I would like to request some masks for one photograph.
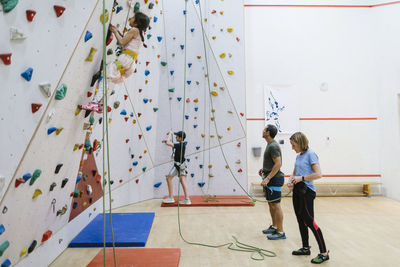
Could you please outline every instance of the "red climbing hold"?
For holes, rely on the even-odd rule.
[[[97,174],[96,177],[96,183],[100,183],[101,181],[101,175]]]
[[[148,66],[150,62],[148,61],[146,61],[146,66]]]
[[[140,113],[139,113],[137,114],[139,118],[142,114]]]
[[[186,101],[186,103],[189,103],[190,102],[190,98],[187,98]]]
[[[129,95],[124,95],[124,99],[127,100],[128,96]]]
[[[237,145],[237,147],[241,147],[241,142],[238,142]]]
[[[0,54],[0,57],[1,59],[5,65],[10,65],[11,63],[11,59],[12,53],[8,53],[6,54]]]
[[[32,22],[36,14],[36,11],[32,10],[26,10],[26,15],[28,22]]]
[[[241,173],[243,171],[240,167],[240,169],[238,169],[238,172]]]
[[[93,151],[96,151],[99,143],[97,139],[95,139],[93,145]]]
[[[238,37],[236,37],[237,42],[241,41],[240,40],[240,38]]]
[[[43,236],[41,242],[45,242],[46,241],[51,237],[52,233],[53,232],[49,230],[47,231],[43,234]]]
[[[139,89],[139,91],[138,89],[139,93],[141,93],[143,89]]]
[[[15,187],[18,187],[21,183],[25,183],[25,180],[23,178],[19,178],[17,179],[16,179],[15,183]]]
[[[91,97],[92,96],[92,92],[88,91],[87,93],[87,97]]]
[[[59,17],[62,15],[63,15],[64,10],[65,12],[65,7],[57,5],[54,5],[54,9],[56,13],[56,16]]]
[[[111,43],[113,39],[113,35],[110,35],[109,39],[107,40],[106,45],[107,46]]]
[[[111,110],[112,110],[110,106],[107,106],[107,112],[111,112]]]
[[[129,118],[130,117],[124,117],[125,121],[127,122]]]
[[[131,139],[126,139],[125,141],[127,144],[130,140]]]
[[[243,118],[244,115],[245,114],[241,112],[240,114]]]
[[[141,134],[138,135],[139,139],[139,141],[142,137],[142,135]]]
[[[123,181],[124,180],[120,179],[119,182],[122,183]]]
[[[216,12],[216,10],[212,10],[211,13],[211,14],[215,14]]]
[[[136,181],[137,185],[139,183],[139,179],[136,179],[135,183]]]
[[[38,111],[42,105],[43,104],[33,103],[31,105],[32,113],[34,113]]]
[[[83,145],[84,144],[80,144],[79,147],[79,149],[82,149]]]

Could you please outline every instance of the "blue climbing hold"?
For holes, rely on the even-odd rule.
[[[49,135],[58,129],[56,127],[52,127],[47,130],[47,134]]]
[[[177,97],[177,100],[180,101],[182,100],[182,97]]]
[[[73,209],[77,208],[78,204],[78,202],[74,202],[73,207]]]
[[[196,0],[195,3],[198,4],[199,4],[199,0]]]
[[[146,127],[146,131],[150,131],[152,128],[151,124],[150,126],[148,126]]]
[[[161,182],[154,184],[155,189],[156,188],[161,187],[159,186],[163,183]]]
[[[199,150],[200,148],[200,146],[196,146],[196,150]],[[202,168],[202,165],[200,165],[200,168]]]
[[[198,107],[196,107],[193,109],[197,112],[198,111]]]
[[[145,76],[147,76],[151,73],[150,72],[149,70],[145,70]]]
[[[184,49],[184,45],[180,45],[182,51]]]
[[[153,19],[154,24],[156,21],[157,23],[158,18],[159,17],[154,16]]]
[[[193,33],[195,29],[193,28],[192,28],[189,30]]]
[[[185,115],[185,119],[188,120],[189,119],[189,115]]]
[[[120,113],[120,115],[124,115],[123,116],[127,115],[127,113],[125,109],[123,109]]]
[[[4,231],[5,233],[5,228],[3,224],[1,224],[0,227],[0,236]]]
[[[22,73],[21,72],[21,76],[27,81],[30,81],[32,77],[33,71],[33,69],[31,68],[29,68]]]
[[[171,72],[170,70],[171,77],[174,73],[174,71],[173,70]]]
[[[190,174],[192,178],[196,175],[193,173]]]
[[[116,14],[117,14],[124,9],[123,8],[122,6],[118,6],[116,10]]]
[[[205,182],[198,182],[199,187],[203,187],[205,184]]]
[[[189,69],[192,65],[192,63],[188,63],[188,64]]]
[[[148,103],[149,99],[145,98],[143,98],[143,101],[145,104]]]
[[[196,124],[192,126],[195,128],[197,128],[199,126]]]
[[[185,159],[189,162],[190,162],[190,158]]]
[[[76,184],[78,184],[82,179],[82,177],[81,176],[77,176]]]
[[[186,15],[186,10],[183,10],[183,15]]]
[[[188,80],[187,83],[189,86],[191,84],[191,80]]]
[[[203,164],[200,164],[199,167],[202,168],[203,168]]]
[[[90,31],[86,31],[85,37],[84,40],[86,42],[92,38],[93,36],[91,32]]]
[[[8,259],[6,259],[1,265],[1,267],[7,267],[11,266],[11,261]]]
[[[28,173],[24,174],[22,178],[26,181],[25,182],[29,180],[32,176],[31,173]]]
[[[133,166],[137,166],[138,165],[138,161],[134,161],[132,164]]]
[[[162,40],[162,36],[157,36],[158,43],[159,42],[163,41]]]

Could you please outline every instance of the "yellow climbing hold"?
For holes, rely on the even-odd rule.
[[[218,92],[214,90],[209,93],[214,96],[218,96]]]
[[[202,133],[201,136],[203,139],[205,136],[205,134]]]
[[[198,98],[197,98],[193,100],[193,102],[198,103],[199,102]]]
[[[22,249],[20,253],[20,257],[21,257],[26,254],[27,250],[27,248],[23,248],[25,249]]]
[[[132,168],[131,169],[130,167],[129,172],[132,172]]]
[[[64,128],[60,128],[56,129],[56,135],[59,135],[63,129]]]
[[[144,154],[148,153],[147,152],[147,150],[144,150]]]
[[[216,38],[216,36],[212,36],[212,39],[215,40]]]
[[[226,72],[230,75],[233,75],[234,73],[234,71],[233,70],[229,70]]]
[[[95,55],[97,51],[98,50],[92,47],[90,50],[89,54],[85,60],[85,61],[92,62]]]
[[[226,165],[225,168],[228,169],[229,169],[229,165]]]
[[[229,33],[233,32],[233,28],[232,27],[228,27],[227,30]]]
[[[134,124],[136,124],[136,120],[134,118],[133,123]]]
[[[80,144],[75,144],[73,150],[74,151],[76,151],[78,149],[79,145]]]
[[[109,18],[109,13],[107,9],[105,11],[105,22],[104,23],[107,23]],[[103,23],[103,14],[100,16],[100,22]]]
[[[219,86],[218,85],[218,84],[214,82],[213,85],[215,87]]]
[[[42,192],[40,189],[36,189],[32,197],[32,199],[34,199],[43,193]]]
[[[82,111],[81,110],[78,106],[75,111],[75,116],[80,115],[78,114]]]
[[[216,110],[214,109],[213,109],[211,110],[213,114]]]
[[[85,202],[82,204],[84,208],[85,207],[87,206],[87,202]]]
[[[215,120],[215,117],[212,117],[210,118],[212,122],[213,121]]]
[[[208,166],[209,169],[213,167],[213,165],[211,164],[209,165]]]
[[[111,123],[112,119],[113,118],[109,118],[109,123]]]
[[[231,129],[231,127],[228,127],[227,130],[230,131]]]
[[[225,58],[226,56],[226,54],[224,53],[222,53],[218,56],[221,58]]]

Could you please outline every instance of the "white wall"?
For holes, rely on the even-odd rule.
[[[300,121],[299,130],[305,132],[309,139],[311,148],[315,150],[319,156],[323,174],[381,174],[386,187],[388,178],[384,170],[388,167],[380,160],[383,156],[380,152],[382,145],[380,128],[386,117],[380,110],[388,108],[385,102],[378,101],[383,80],[378,67],[379,57],[382,50],[379,30],[381,21],[376,17],[380,10],[397,8],[397,5],[371,8],[324,8],[292,7],[245,7],[246,29],[246,58],[247,114],[248,118],[264,118],[263,95],[263,88],[265,84],[291,85],[298,89],[299,118],[316,118],[377,117],[377,120],[337,121]],[[261,137],[264,121],[248,121],[248,168],[250,181],[260,181],[257,172],[262,165],[262,158],[254,159],[251,154],[251,147],[258,146],[265,147],[265,142]],[[307,2],[263,1],[246,1],[246,4],[328,4],[366,5],[378,3],[369,1],[319,1]],[[291,135],[279,135],[276,139],[283,139],[286,143],[282,146],[283,154],[283,171],[289,175],[293,170],[295,155],[288,140]],[[331,180],[335,181],[378,180],[380,178],[324,178],[325,181]],[[396,101],[393,96],[391,112],[396,112],[395,106]],[[328,91],[321,90],[322,83],[328,84]]]

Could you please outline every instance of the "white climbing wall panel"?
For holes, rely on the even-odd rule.
[[[103,84],[90,86],[92,75],[98,70],[102,55],[102,25],[99,20],[102,10],[102,1],[47,1],[21,2],[9,13],[0,13],[0,47],[0,54],[12,52],[11,65],[0,64],[0,77],[3,97],[0,98],[0,176],[5,176],[5,184],[1,192],[0,222],[6,229],[0,236],[0,245],[7,240],[11,243],[0,258],[0,263],[7,259],[22,266],[46,266],[68,245],[71,240],[101,209],[101,201],[85,202],[86,207],[70,222],[70,213],[83,205],[77,199],[90,199],[85,189],[74,192],[81,184],[96,186],[97,176],[78,171],[89,162],[85,148],[85,137],[89,133],[90,148],[98,144],[93,152],[98,175],[102,176],[103,163],[102,154],[104,148],[102,127],[105,121],[102,114],[93,113],[85,117],[85,110],[77,112],[77,105],[101,99]],[[183,127],[187,134],[188,182],[190,195],[213,194],[223,195],[243,194],[238,183],[245,188],[247,179],[246,164],[244,62],[243,23],[243,1],[188,1],[186,39],[185,46],[185,1],[176,0],[140,1],[140,10],[151,18],[150,28],[145,34],[146,48],[141,49],[134,74],[122,84],[110,84],[108,92],[109,122],[110,175],[112,182],[112,205],[116,207],[156,197],[161,199],[167,192],[165,177],[171,166],[171,149],[161,143],[169,129],[177,131]],[[112,15],[112,23],[122,31],[130,8],[125,1],[119,1],[118,12]],[[27,35],[26,40],[10,41],[9,36],[10,27],[16,27]],[[42,174],[30,185],[32,178],[15,186],[28,173],[32,174],[38,169]],[[66,97],[60,100],[55,99],[56,91],[62,84],[67,86]],[[51,97],[46,97],[38,87],[43,83],[50,83]],[[32,80],[26,81],[20,74],[29,67],[33,68]],[[55,15],[53,4],[66,7],[60,18]],[[37,12],[32,22],[28,22],[25,13],[28,8]],[[29,248],[35,239],[37,244],[31,253],[19,254],[25,248]],[[97,50],[92,61],[85,61],[92,47]],[[43,234],[50,230],[53,234],[48,241],[41,242]],[[37,112],[31,113],[31,103],[43,104]],[[115,37],[106,50],[116,51]],[[115,59],[114,53],[107,56],[107,64]],[[92,131],[87,128],[91,115],[93,120]],[[92,33],[92,38],[85,42],[86,31]],[[107,9],[111,11],[112,1],[107,1]],[[55,173],[57,164],[63,164],[59,172]],[[54,126],[59,132],[47,133]],[[211,96],[210,91],[218,92],[218,96]],[[205,33],[203,37],[201,21],[203,21]],[[57,183],[53,190],[49,190],[52,183]],[[69,181],[61,188],[66,177]],[[160,187],[153,186],[161,181]]]

